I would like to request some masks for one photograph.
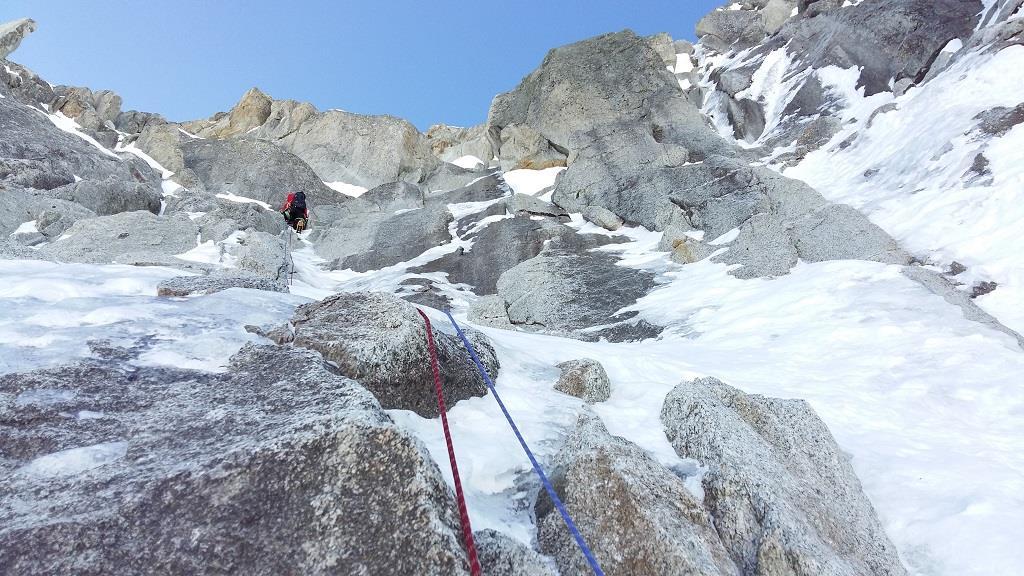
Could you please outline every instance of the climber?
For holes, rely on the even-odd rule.
[[[296,192],[289,192],[287,196],[286,201],[281,210],[281,212],[290,227],[299,232],[303,231],[307,227],[309,216],[304,192],[300,191]]]

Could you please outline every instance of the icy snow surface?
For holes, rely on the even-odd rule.
[[[968,272],[960,277],[968,286],[975,280],[996,280],[999,288],[975,301],[1009,328],[1024,332],[1024,139],[1024,125],[1019,124],[1001,136],[990,137],[979,132],[976,115],[996,107],[1013,108],[1024,100],[1020,87],[1020,70],[1024,69],[1024,46],[1013,46],[994,54],[968,54],[929,82],[894,100],[888,92],[866,98],[852,86],[856,71],[845,73],[836,69],[826,76],[832,89],[841,92],[848,104],[844,119],[851,121],[830,143],[807,156],[801,164],[784,171],[785,175],[806,181],[831,200],[856,206],[913,253],[945,266],[955,260],[968,267]],[[878,115],[866,126],[872,110],[890,101],[898,109]],[[971,170],[979,153],[985,158],[987,174]],[[856,132],[856,138],[848,148],[839,151],[835,146]]]
[[[562,167],[552,167],[540,170],[521,169],[509,171],[503,174],[504,180],[514,192],[539,197],[550,202],[550,196],[558,174],[566,169]]]
[[[145,365],[167,365],[216,371],[222,370],[227,358],[247,342],[260,340],[244,330],[244,324],[265,325],[281,323],[291,316],[292,307],[305,300],[296,296],[244,289],[233,289],[198,298],[173,299],[156,297],[156,285],[162,280],[186,273],[165,268],[112,265],[57,264],[38,261],[0,261],[0,374],[57,365],[90,355],[88,340],[108,339],[117,344],[144,347],[138,362]]]

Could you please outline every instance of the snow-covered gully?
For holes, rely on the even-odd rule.
[[[1021,1],[941,2],[942,20],[910,0],[825,1],[751,0],[726,4],[700,20],[697,44],[618,31],[554,50],[513,90],[494,98],[487,123],[467,129],[438,124],[424,135],[401,119],[327,110],[249,90],[231,112],[180,124],[121,107],[114,93],[51,86],[12,61],[0,73],[0,422],[0,565],[20,574],[144,572],[156,565],[178,572],[211,573],[226,565],[256,573],[470,573],[462,541],[476,540],[484,574],[576,574],[587,568],[488,387],[486,374],[607,574],[979,576],[1017,574],[1024,566],[1024,316],[1023,172]],[[307,194],[312,229],[295,234],[276,211],[293,189]],[[473,533],[462,535],[441,412],[445,408]],[[0,46],[16,46],[35,23],[0,25]],[[446,313],[450,313],[482,360],[474,365]],[[430,360],[437,358],[443,402],[437,402]]]

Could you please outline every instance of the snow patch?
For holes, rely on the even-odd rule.
[[[532,196],[536,196],[542,192],[554,186],[558,174],[566,169],[565,167],[553,167],[540,170],[519,169],[506,172],[502,175],[505,181],[515,193],[525,194]]]
[[[477,169],[486,166],[486,163],[481,159],[473,155],[465,155],[451,161],[451,164],[467,169]]]
[[[324,180],[324,184],[333,190],[352,197],[358,197],[365,193],[368,189],[368,188],[339,181],[328,182]]]
[[[220,193],[216,194],[216,197],[233,202],[240,203],[251,203],[256,204],[267,210],[274,210],[268,203],[255,199],[234,194],[230,192],[225,193]]]
[[[46,477],[67,476],[75,475],[97,467],[117,461],[127,454],[128,442],[119,441],[104,443],[69,449],[38,457],[18,470],[27,475]]]
[[[80,130],[81,127],[72,119],[64,115],[61,111],[53,113],[44,114],[56,127],[64,131],[79,137],[94,146],[104,154],[112,158],[120,161],[121,158],[98,142],[92,137]]]

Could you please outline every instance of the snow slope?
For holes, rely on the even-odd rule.
[[[1013,330],[1024,331],[1024,192],[1024,124],[1018,124],[1003,135],[989,137],[976,129],[979,114],[997,107],[1012,108],[1024,102],[1019,74],[1024,67],[1024,46],[1015,45],[993,54],[977,53],[966,55],[932,80],[891,101],[896,109],[870,117],[873,110],[883,102],[866,103],[861,91],[854,90],[855,70],[851,81],[835,81],[830,85],[848,102],[848,124],[829,144],[810,154],[798,165],[783,172],[787,175],[806,181],[830,199],[857,207],[914,253],[946,267],[955,260],[969,268],[963,279],[967,285],[980,281],[997,281],[996,291],[977,299],[979,305]],[[856,134],[853,144],[842,150],[835,145]],[[974,163],[984,164],[988,174],[971,171]]]
[[[670,324],[663,339],[638,343],[589,343],[543,335],[478,327],[494,340],[503,368],[496,384],[526,437],[544,462],[551,457],[575,416],[580,401],[551,389],[558,376],[556,362],[581,357],[600,358],[613,382],[612,398],[594,407],[611,431],[643,446],[663,462],[691,476],[690,486],[699,493],[699,465],[676,458],[657,419],[666,393],[683,378],[712,374],[749,392],[807,399],[829,426],[854,465],[889,532],[914,575],[1009,574],[1024,563],[1024,552],[1015,544],[1024,537],[1024,394],[1018,375],[1024,372],[1024,354],[1012,338],[963,319],[959,310],[900,274],[897,267],[855,261],[800,264],[791,274],[772,280],[738,280],[726,274],[726,266],[704,262],[679,267],[655,249],[659,235],[640,229],[623,230],[634,242],[602,248],[621,252],[623,264],[652,270],[664,284],[635,305],[640,314]],[[142,337],[149,348],[138,361],[219,370],[230,354],[256,337],[243,331],[243,324],[269,325],[285,321],[303,296],[236,290],[186,299],[156,299],[155,283],[180,272],[166,269],[19,262],[0,262],[0,276],[20,278],[0,290],[0,371],[9,372],[50,365],[89,353],[86,341],[99,338],[128,343]],[[527,542],[532,536],[531,491],[537,489],[526,460],[492,400],[483,396],[458,403],[449,413],[475,528],[495,527]],[[307,246],[296,253],[296,290],[314,298],[337,290],[396,289],[408,265],[363,274],[322,271]],[[393,409],[391,415],[425,441],[443,472],[449,474],[439,422]],[[451,286],[456,316],[463,323],[472,294]],[[444,316],[433,312],[436,326],[449,330]]]

